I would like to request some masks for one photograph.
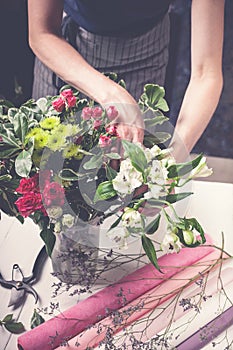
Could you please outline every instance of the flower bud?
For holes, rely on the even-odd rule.
[[[103,111],[102,108],[97,106],[98,107],[94,107],[92,113],[92,117],[95,118],[101,118],[102,116]]]

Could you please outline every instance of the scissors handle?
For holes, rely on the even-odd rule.
[[[23,280],[25,283],[29,283],[35,281],[39,276],[42,270],[42,267],[44,263],[48,256],[47,254],[45,244],[40,251],[35,261],[33,266],[32,273],[30,276],[26,277],[25,276]]]

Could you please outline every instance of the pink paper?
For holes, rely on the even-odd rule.
[[[107,316],[110,311],[117,310],[129,303],[165,281],[186,267],[191,265],[210,253],[214,249],[211,247],[201,246],[194,249],[188,248],[183,248],[178,255],[176,253],[163,256],[159,259],[159,264],[163,272],[162,274],[150,264],[144,266],[138,270],[124,277],[115,284],[108,286],[60,314],[37,327],[25,333],[18,338],[18,348],[26,350],[49,350],[54,349],[63,343],[65,339],[70,339],[82,332],[89,327]]]
[[[178,273],[172,278],[164,282],[138,298],[134,300],[126,306],[120,309],[119,310],[121,317],[121,324],[115,325],[111,317],[107,317],[69,341],[69,346],[66,347],[67,350],[76,350],[78,345],[78,350],[84,350],[89,347],[91,348],[95,347],[105,338],[107,329],[110,327],[114,334],[115,334],[121,330],[155,309],[155,308],[175,295],[187,284],[190,279],[196,280],[196,279],[200,278],[200,273],[204,273],[208,266],[219,258],[220,252],[217,250],[214,251],[198,261],[198,263]],[[153,333],[152,337],[159,331],[167,326],[167,319],[160,318],[151,323],[147,324],[146,338],[141,332],[139,336],[141,341],[146,341],[148,338],[149,331]],[[141,305],[144,306],[138,310],[133,312],[129,317],[127,311]],[[58,347],[57,350],[61,350],[65,347]],[[124,341],[125,343],[125,336]]]

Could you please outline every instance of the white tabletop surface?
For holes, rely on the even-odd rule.
[[[196,217],[202,225],[206,233],[210,234],[216,244],[220,246],[223,232],[225,239],[225,250],[233,255],[233,184],[225,183],[195,181],[192,184],[192,190],[194,193],[181,210],[185,210],[187,216]],[[14,263],[18,263],[23,269],[24,275],[29,275],[34,259],[43,243],[39,236],[39,230],[29,219],[22,225],[14,218],[10,218],[3,214],[0,223],[0,271],[6,279],[11,279],[11,270]],[[51,301],[54,302],[59,301],[61,310],[65,310],[70,306],[77,302],[77,297],[71,297],[65,292],[55,299],[51,299],[51,295],[53,291],[52,284],[57,280],[49,274],[52,270],[50,261],[48,259],[42,271],[41,279],[34,286],[40,297],[37,307],[44,307],[49,306]],[[27,330],[30,329],[30,321],[35,305],[32,295],[28,295],[25,303],[21,309],[13,310],[7,306],[10,296],[10,291],[0,286],[0,319],[3,319],[6,314],[12,313],[18,317],[19,321],[23,322]],[[178,340],[180,341],[185,338],[200,327],[215,317],[217,309],[213,308],[214,298],[211,302],[207,302],[203,310],[193,323],[191,330],[184,331]],[[13,350],[17,349],[17,336],[12,335],[0,326],[0,350]],[[223,335],[217,338],[222,342],[214,347],[210,344],[202,349],[216,349],[223,350],[227,343]],[[231,280],[226,283],[226,289],[233,301],[233,283]],[[227,332],[228,341],[233,341],[233,326]],[[233,264],[230,262],[227,266],[233,281]],[[175,323],[184,322],[180,317]],[[191,292],[188,290],[187,295]]]

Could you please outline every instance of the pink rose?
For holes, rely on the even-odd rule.
[[[48,206],[55,205],[60,206],[64,205],[65,199],[64,189],[59,183],[55,182],[50,182],[52,183],[47,183],[43,191],[43,197],[45,205]]]
[[[106,130],[107,133],[113,136],[118,136],[117,127],[116,125],[111,125],[107,127]]]
[[[16,190],[16,192],[23,194],[26,194],[30,192],[40,192],[39,189],[39,179],[38,174],[37,174],[30,178],[22,178],[18,187]]]
[[[84,120],[89,120],[92,116],[92,108],[90,107],[84,107],[82,111],[82,115],[81,115]]]
[[[104,135],[100,135],[99,142],[99,146],[101,147],[105,147],[110,145],[111,143],[111,138],[108,136]]]
[[[66,89],[64,90],[59,94],[62,96],[67,99],[67,98],[75,96],[73,95],[73,91],[70,89]]]
[[[98,130],[102,124],[102,120],[96,119],[95,121],[94,119],[93,128],[96,130]]]
[[[42,198],[40,193],[36,193],[30,192],[28,193],[27,193],[22,197],[18,199],[15,203],[20,213],[23,217],[27,217],[33,213],[38,210],[42,210],[44,214],[44,210],[42,202]]]
[[[61,112],[62,112],[65,107],[65,101],[60,97],[58,98],[52,102],[53,107],[56,111]]]
[[[106,111],[107,115],[110,120],[114,120],[118,115],[118,112],[115,106],[109,106]]]
[[[66,98],[67,103],[69,108],[71,108],[75,106],[76,104],[77,98],[74,96],[70,96]]]
[[[94,118],[101,118],[102,116],[103,111],[102,108],[97,106],[98,107],[94,107],[93,109],[92,116]]]

